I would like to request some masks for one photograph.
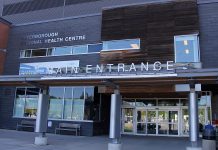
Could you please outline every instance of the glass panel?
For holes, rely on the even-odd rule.
[[[79,46],[74,46],[73,49],[73,54],[83,54],[88,52],[87,45],[81,45]]]
[[[73,89],[73,99],[74,99],[73,103],[72,118],[74,120],[83,120],[84,116],[84,88],[82,87],[77,87]]]
[[[199,132],[202,133],[203,132],[203,128],[205,125],[205,108],[200,108],[198,109],[199,119]]]
[[[177,99],[159,99],[158,102],[158,106],[179,106],[180,104],[179,105],[179,100]]]
[[[32,57],[46,56],[47,49],[35,49],[37,50],[32,50]]]
[[[55,48],[48,48],[47,51],[47,56],[52,56],[52,52],[53,52]]]
[[[147,122],[153,122],[151,123],[156,122],[156,111],[148,111],[147,114]]]
[[[168,123],[169,119],[168,120],[168,115],[169,111],[158,111],[158,116],[157,121],[160,123]]]
[[[186,135],[187,134],[189,133],[189,120],[188,109],[182,109],[182,133]]]
[[[26,95],[26,102],[24,114],[25,117],[31,117],[35,118],[37,113],[38,102],[39,94],[39,89],[37,88],[27,88]]]
[[[148,123],[147,126],[147,134],[156,134],[156,123]]]
[[[146,124],[144,123],[137,123],[137,133],[140,134],[146,134]]]
[[[73,98],[72,97],[72,88],[71,87],[67,87],[65,88],[64,101],[64,119],[71,119],[72,109]]]
[[[144,103],[147,105],[145,106],[151,107],[152,106],[156,106],[157,104],[156,99],[152,99],[150,100],[146,100]]]
[[[178,135],[178,124],[169,124],[169,134],[172,135]]]
[[[132,49],[140,49],[140,40],[138,39],[128,39],[126,40],[120,40],[108,41],[104,41],[103,44],[103,50],[120,50],[127,49],[125,50]]]
[[[124,130],[123,128],[124,132],[133,132],[133,109],[129,108],[127,108],[123,110],[124,112],[124,119],[123,117],[124,121]]]
[[[69,55],[72,54],[72,47],[58,47],[54,48],[54,50],[52,51],[52,55],[55,56],[65,55]]]
[[[169,123],[178,123],[178,111],[169,111]]]
[[[50,90],[50,104],[49,115],[48,113],[49,118],[61,119],[62,117],[63,102],[64,88],[65,87],[51,87]]]
[[[94,44],[92,45],[88,45],[88,53],[99,52],[103,49],[103,45],[101,44]]]
[[[15,105],[14,110],[14,116],[17,117],[23,117],[24,115],[25,98],[25,88],[17,88],[16,93]]]
[[[147,104],[146,100],[140,100],[136,99],[136,106],[140,107],[144,107],[148,105]]]
[[[144,110],[137,110],[137,122],[146,122],[146,111]]]
[[[84,116],[84,99],[74,99],[73,104],[72,119],[75,120],[83,120]]]
[[[189,102],[188,99],[184,99],[180,100],[182,106],[188,106]]]
[[[20,58],[27,58],[31,57],[31,50],[21,50],[20,54]]]
[[[135,106],[135,99],[124,99],[123,101],[123,105],[126,106]]]
[[[87,120],[98,120],[99,118],[99,109],[98,107],[99,103],[94,106],[94,87],[86,87],[85,90],[85,110],[84,119]]]
[[[197,35],[188,35],[186,36],[175,36],[175,50],[176,62],[199,62],[198,41]]]
[[[158,125],[158,134],[168,134],[169,130],[169,124],[167,123],[161,123],[159,124]]]

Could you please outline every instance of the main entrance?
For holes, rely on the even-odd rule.
[[[144,100],[123,99],[122,114],[122,134],[144,135],[167,136],[188,136],[189,132],[189,117],[188,112],[187,99],[155,99],[152,104],[150,98],[148,101]],[[203,127],[207,122],[211,120],[211,110],[210,106],[206,105],[199,105],[199,130],[201,134]],[[155,105],[155,102],[160,103]],[[175,106],[172,102],[174,100]],[[168,101],[171,101],[169,104]]]

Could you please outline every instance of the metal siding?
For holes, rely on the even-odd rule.
[[[200,30],[200,49],[201,59],[203,66],[203,68],[214,68],[218,67],[218,55],[217,50],[218,44],[217,40],[218,36],[218,3],[214,3],[212,4],[203,4],[199,5],[199,12]]]

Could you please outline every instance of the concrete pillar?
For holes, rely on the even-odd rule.
[[[199,134],[198,123],[199,125],[198,116],[198,106],[197,95],[195,91],[195,88],[194,87],[190,87],[189,100],[189,136],[191,144],[191,147],[187,147],[187,150],[202,150],[202,148],[200,147],[198,147]]]
[[[47,127],[48,111],[49,105],[49,97],[47,88],[46,90],[44,89],[39,95],[38,105],[37,112],[36,125],[35,132],[40,134],[39,135],[38,137],[35,137],[35,144],[38,145],[47,145],[47,139],[46,135]]]
[[[121,96],[118,89],[113,92],[115,93],[111,95],[111,104],[110,121],[110,129],[109,138],[112,139],[111,143],[108,144],[108,150],[121,150],[122,148],[121,139],[120,141],[121,135],[121,118]]]

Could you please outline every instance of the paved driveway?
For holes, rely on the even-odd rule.
[[[49,145],[45,146],[38,146],[34,145],[34,137],[37,136],[37,133],[8,130],[0,130],[0,150],[107,150],[107,145],[110,140],[109,140],[107,136],[97,136],[91,137],[75,136],[63,135],[47,134],[48,138]],[[123,150],[184,150],[189,145],[188,138],[168,137],[136,136],[123,136],[122,139],[123,146]]]

